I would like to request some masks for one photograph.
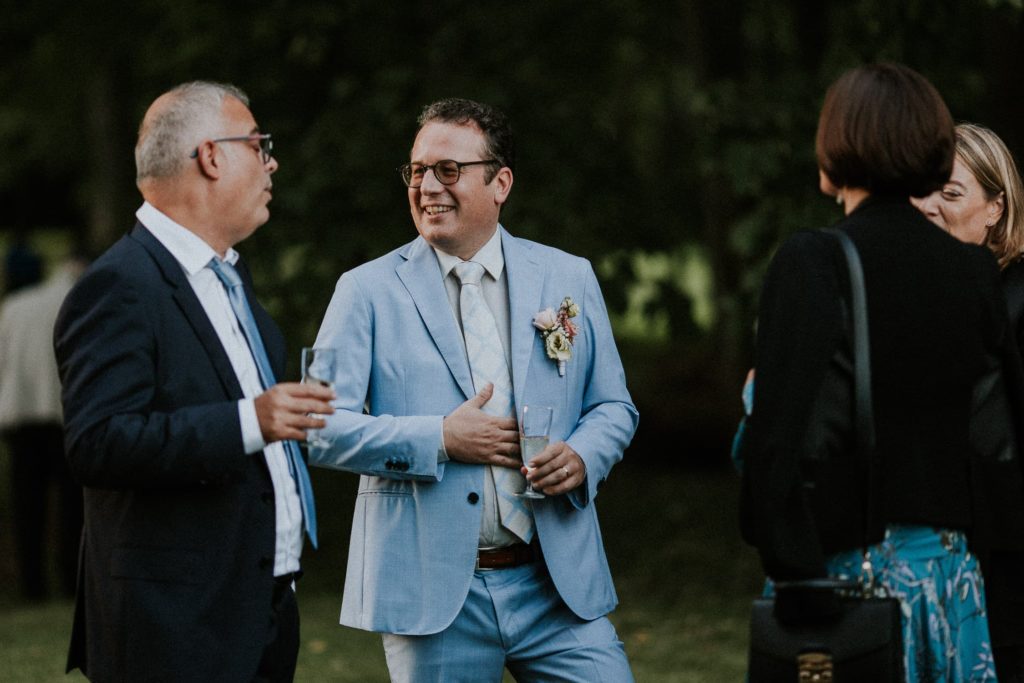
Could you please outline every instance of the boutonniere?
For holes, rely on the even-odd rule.
[[[536,313],[533,320],[533,325],[539,330],[545,345],[545,350],[548,357],[557,362],[559,376],[564,376],[566,363],[572,356],[572,345],[575,338],[578,333],[578,329],[571,319],[579,315],[580,310],[571,297],[566,296],[562,301],[557,311],[550,307]]]

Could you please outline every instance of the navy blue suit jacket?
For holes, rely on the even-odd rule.
[[[178,261],[139,223],[91,266],[65,300],[55,327],[54,342],[62,383],[67,455],[74,475],[84,487],[85,515],[75,616],[67,670],[79,666],[92,680],[251,681],[269,634],[275,528],[274,492],[263,455],[244,453],[237,403],[243,394],[227,355]],[[247,269],[239,268],[275,373],[280,377],[286,360],[283,336],[253,294]]]

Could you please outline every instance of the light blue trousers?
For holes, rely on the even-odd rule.
[[[552,583],[543,563],[533,563],[515,568],[478,572],[473,577],[469,593],[461,611],[452,624],[442,632],[425,636],[383,635],[383,644],[392,683],[500,683],[506,666],[517,682],[632,683],[633,679],[623,646],[607,616],[588,622],[580,619],[565,605]]]

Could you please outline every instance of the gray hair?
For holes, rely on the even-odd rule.
[[[168,104],[153,115],[145,118],[140,126],[135,155],[138,183],[147,178],[164,178],[176,176],[184,167],[192,151],[201,140],[218,136],[224,99],[230,96],[249,106],[249,101],[245,93],[233,85],[202,81],[194,81],[177,86],[166,94],[173,95]]]

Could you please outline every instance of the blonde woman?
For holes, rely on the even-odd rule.
[[[987,245],[997,257],[1001,268],[1006,268],[1018,260],[1024,251],[1024,189],[1013,157],[1003,142],[993,131],[975,124],[963,123],[956,126],[956,154],[950,179],[943,188],[922,199],[912,200],[929,219],[962,241]]]
[[[1010,316],[1010,334],[1024,356],[1024,238],[1024,187],[1013,158],[1003,141],[990,129],[964,122],[955,128],[956,151],[951,178],[942,188],[923,198],[912,201],[931,221],[962,241],[987,246],[998,260]],[[1002,551],[993,553],[985,567],[990,629],[999,681],[1009,683],[1024,681],[1024,598],[1021,594],[1019,577],[1024,575],[1024,559],[1018,554]]]

